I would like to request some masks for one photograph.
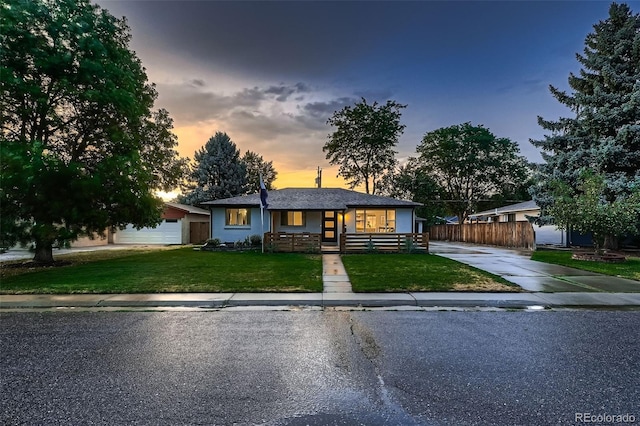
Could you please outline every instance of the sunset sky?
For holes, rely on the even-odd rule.
[[[537,125],[537,115],[552,119],[568,113],[549,93],[548,84],[568,90],[567,76],[580,69],[574,54],[583,50],[585,37],[599,20],[607,19],[609,1],[523,2],[342,1],[338,2],[287,1],[237,2],[205,1],[130,1],[100,0],[96,2],[117,17],[127,16],[133,37],[131,48],[136,51],[160,95],[155,107],[165,107],[173,117],[181,155],[191,157],[217,131],[227,132],[241,151],[252,150],[273,163],[279,174],[275,187],[313,187],[317,166],[323,167],[323,186],[345,186],[344,180],[335,177],[338,169],[329,165],[321,148],[332,130],[325,121],[335,111],[364,97],[370,102],[391,99],[407,105],[401,121],[407,126],[397,148],[399,160],[412,156],[426,131],[465,122],[484,125],[499,137],[507,137],[519,143],[522,154],[533,161],[541,161],[540,155],[528,140],[541,138],[545,132]],[[627,2],[635,13],[640,9],[640,1]]]

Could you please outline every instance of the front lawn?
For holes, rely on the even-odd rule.
[[[640,258],[628,256],[626,262],[622,263],[613,263],[576,260],[571,258],[572,254],[570,251],[550,251],[544,250],[533,252],[531,259],[537,261],[571,267],[578,269],[599,273],[607,275],[616,276],[640,281]]]
[[[440,256],[424,254],[356,254],[341,256],[355,292],[395,292],[418,291],[459,291],[500,292],[516,292],[521,291],[520,287],[492,274]]]
[[[171,250],[158,250],[141,253],[133,251],[94,252],[90,254],[61,256],[56,259],[62,261],[71,261],[71,265],[58,267],[14,270],[3,265],[0,286],[0,293],[149,293],[172,292],[319,292],[323,290],[321,256],[289,253],[263,254],[256,252],[213,252],[195,251],[190,247]]]

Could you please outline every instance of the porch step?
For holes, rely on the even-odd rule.
[[[321,253],[324,254],[336,254],[340,253],[340,247],[338,246],[321,245]]]
[[[352,289],[350,281],[339,254],[322,254],[323,266],[323,285],[325,293],[352,293]]]

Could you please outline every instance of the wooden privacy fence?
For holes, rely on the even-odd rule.
[[[430,227],[430,238],[435,241],[450,241],[482,244],[516,248],[535,249],[535,234],[532,225],[528,222],[494,222],[492,223],[480,223],[456,225],[435,225]]]
[[[265,250],[276,252],[320,252],[321,246],[321,234],[317,233],[264,233],[264,244]]]
[[[378,251],[385,252],[401,252],[428,251],[429,243],[429,233],[344,233],[340,235],[340,249],[341,253]]]

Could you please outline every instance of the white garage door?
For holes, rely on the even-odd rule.
[[[136,230],[133,226],[129,225],[123,230],[118,230],[114,236],[114,242],[118,244],[182,244],[182,238],[181,221],[179,220],[176,222],[168,222],[164,221],[155,228],[143,228]]]

